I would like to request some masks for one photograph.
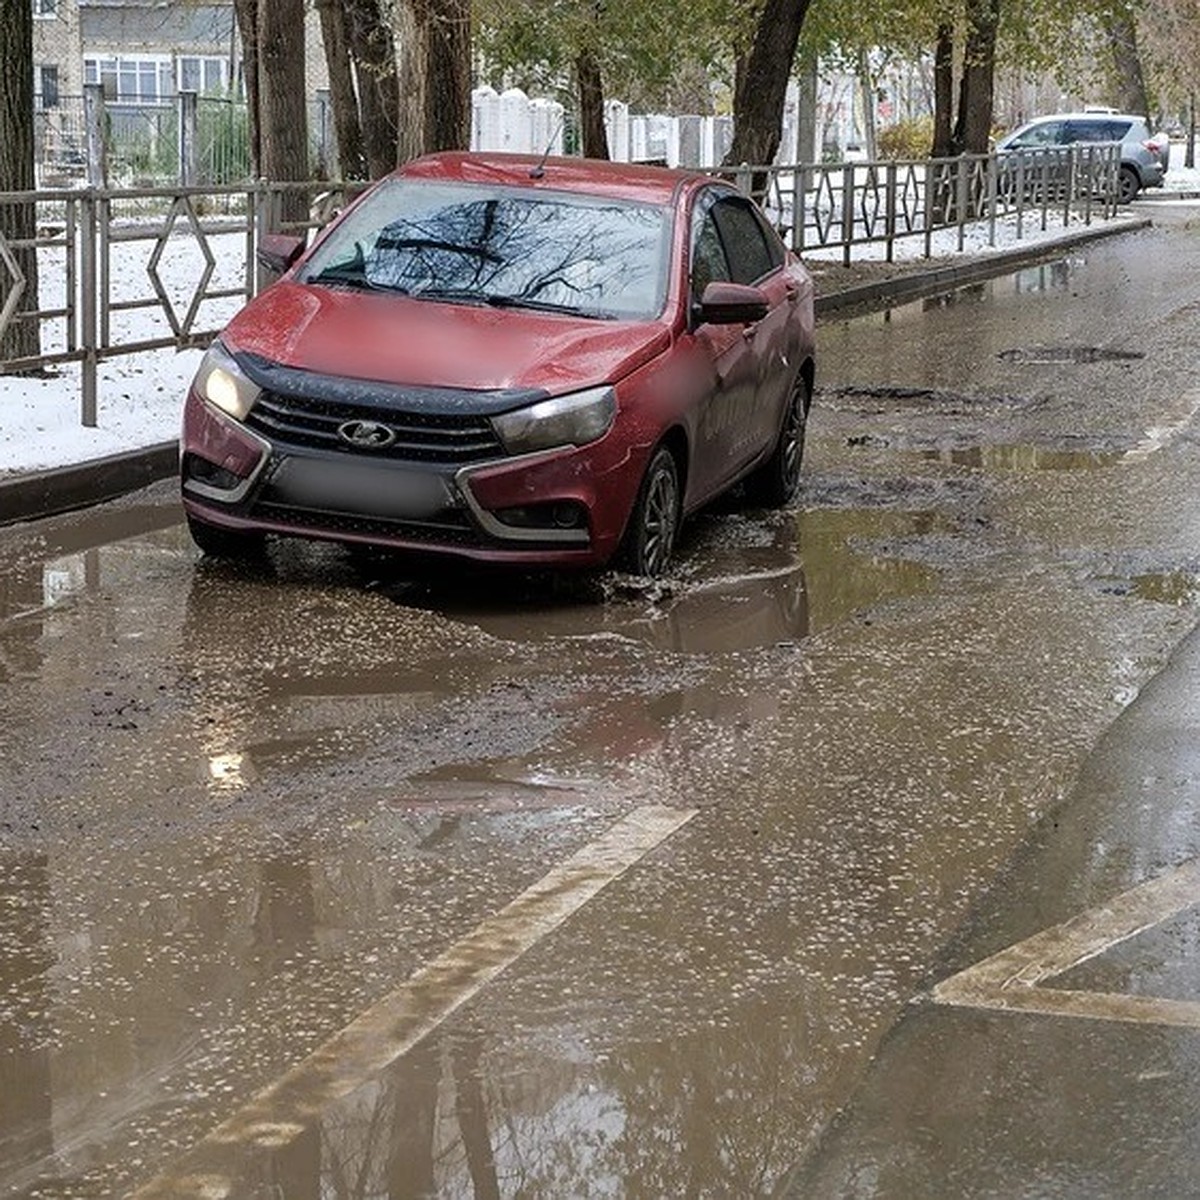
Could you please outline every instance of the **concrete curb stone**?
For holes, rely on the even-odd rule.
[[[178,467],[178,443],[173,441],[72,465],[0,477],[0,526],[47,517],[116,498],[174,475]],[[963,264],[909,273],[844,289],[816,298],[817,318],[886,307],[1000,275],[1019,267],[1045,261],[1076,245],[1144,228],[1152,224],[1149,218],[1134,218],[1088,228],[1031,246],[990,253]]]

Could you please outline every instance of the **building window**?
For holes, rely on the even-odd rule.
[[[169,100],[174,91],[174,80],[171,60],[165,56],[128,57],[111,56],[102,58],[84,58],[84,82],[90,84],[100,83],[105,99],[110,102],[151,104]]]
[[[194,91],[202,95],[225,92],[227,85],[227,59],[220,56],[181,55],[177,61],[177,80],[179,90]]]
[[[58,0],[32,0],[33,10],[33,15],[35,19],[47,19],[54,18],[57,14],[58,4]]]
[[[40,65],[36,68],[37,74],[35,92],[35,107],[41,110],[57,108],[60,102],[59,91],[59,73],[57,65]]]

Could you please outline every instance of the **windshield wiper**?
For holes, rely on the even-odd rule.
[[[574,305],[509,294],[487,294],[483,300],[491,306],[506,308],[520,308],[548,312],[554,312],[599,319],[616,319],[616,313],[600,310],[590,310]]]
[[[371,279],[361,269],[351,268],[330,267],[306,279],[306,283],[370,291],[383,291],[406,295],[410,294],[409,289],[401,285],[392,285]]]

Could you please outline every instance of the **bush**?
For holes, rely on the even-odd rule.
[[[881,130],[877,136],[878,153],[881,159],[927,159],[931,153],[933,141],[933,117],[926,116],[900,121]]]

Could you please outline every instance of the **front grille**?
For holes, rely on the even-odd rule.
[[[338,428],[348,421],[367,420],[384,425],[394,433],[395,441],[385,448],[359,451],[373,458],[450,465],[466,464],[502,456],[504,451],[487,418],[476,415],[446,415],[370,407],[263,391],[244,423],[274,442],[304,448],[357,452],[338,435]]]
[[[257,503],[254,510],[256,516],[279,523],[321,530],[330,534],[356,534],[365,536],[402,538],[411,542],[469,547],[485,545],[486,541],[462,514],[446,512],[435,521],[391,520],[340,513],[319,512],[273,503],[268,500]]]

